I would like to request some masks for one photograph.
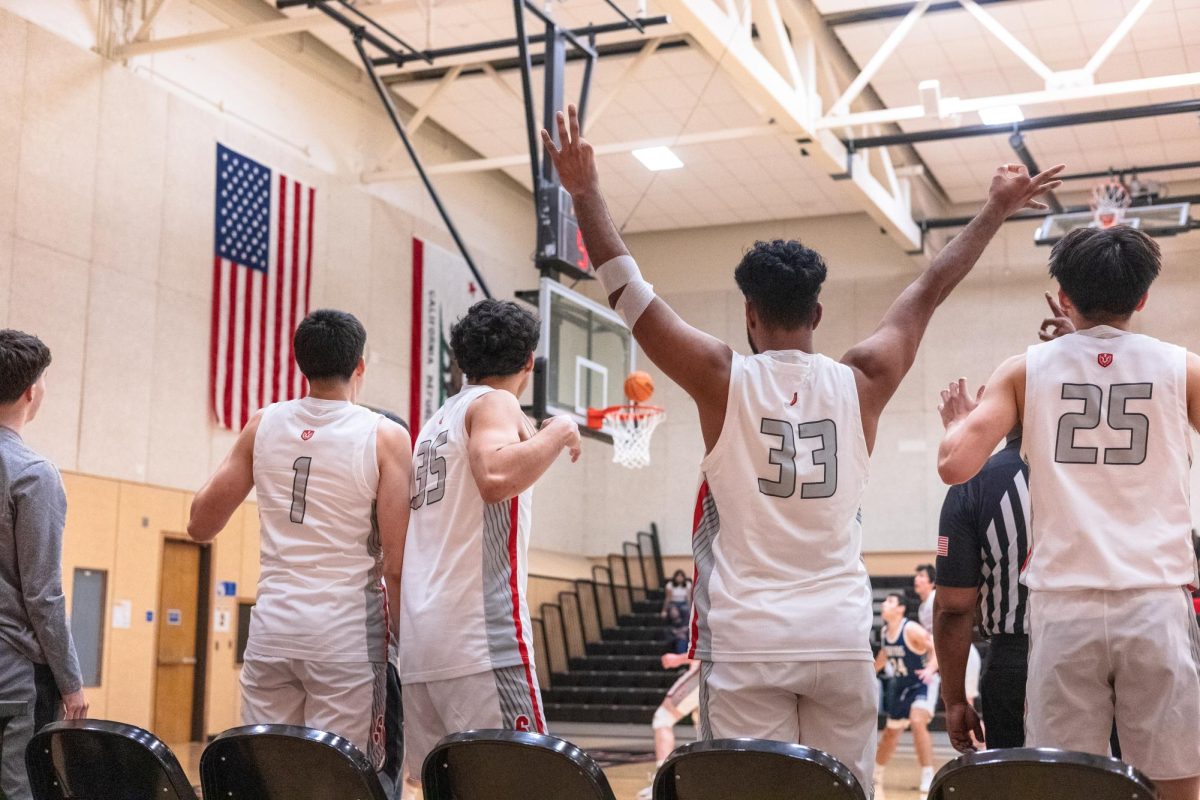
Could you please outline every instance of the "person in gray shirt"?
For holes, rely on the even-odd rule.
[[[24,712],[12,717],[0,730],[0,787],[8,800],[32,800],[25,764],[25,748],[35,731],[62,713],[68,719],[84,718],[88,708],[78,661],[67,620],[61,573],[61,553],[66,501],[62,480],[55,466],[23,443],[21,429],[34,418],[45,394],[45,371],[51,360],[50,350],[36,337],[17,330],[0,330],[0,495],[4,499],[0,506],[0,701],[24,704]]]

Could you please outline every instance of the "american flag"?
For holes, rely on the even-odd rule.
[[[941,557],[948,557],[949,538],[945,536],[937,536],[937,555]]]
[[[308,313],[311,287],[314,191],[218,143],[217,150],[210,375],[213,409],[221,426],[240,431],[254,411],[270,403],[301,397],[308,388],[292,356],[292,335],[299,321]]]

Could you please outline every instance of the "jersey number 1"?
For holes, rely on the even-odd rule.
[[[291,522],[299,524],[303,523],[306,510],[306,493],[312,458],[308,457],[298,457],[293,464],[294,477],[290,518]]]

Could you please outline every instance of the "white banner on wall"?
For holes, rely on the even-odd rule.
[[[449,351],[450,328],[473,304],[484,296],[476,283],[465,261],[460,255],[414,237],[413,242],[413,288],[411,374],[409,421],[414,441],[424,422],[451,396],[462,386],[463,378]]]

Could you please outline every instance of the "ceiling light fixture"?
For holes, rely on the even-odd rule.
[[[652,171],[660,171],[681,168],[684,164],[671,149],[665,146],[658,146],[636,149],[631,152],[646,168]]]
[[[1020,107],[1016,105],[1007,105],[988,108],[983,108],[978,111],[981,121],[987,125],[997,125],[1017,123],[1026,119]]]

